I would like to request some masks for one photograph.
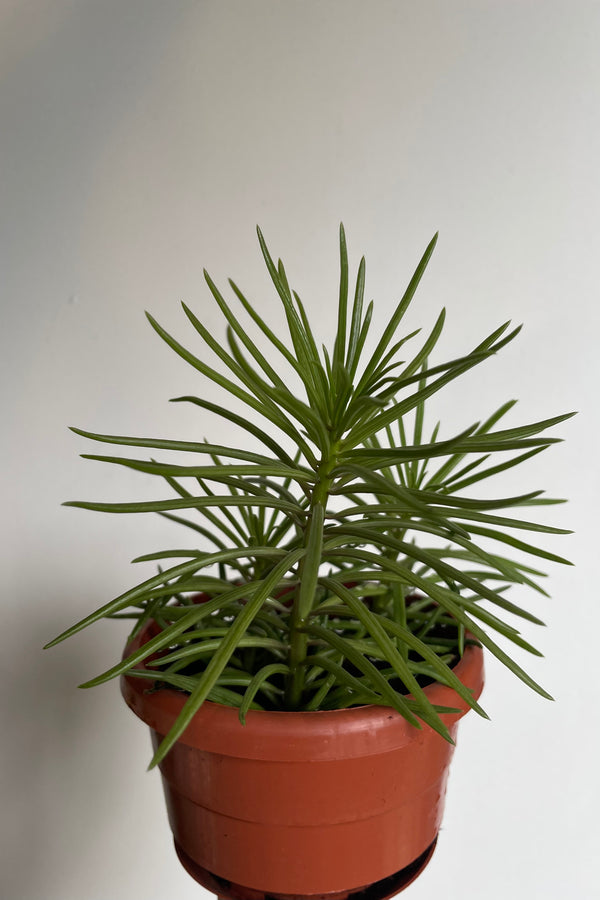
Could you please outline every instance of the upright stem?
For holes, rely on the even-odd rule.
[[[317,479],[311,501],[303,545],[307,552],[299,564],[299,582],[295,592],[290,627],[290,643],[289,662],[290,674],[287,681],[285,696],[285,704],[288,709],[300,709],[305,684],[306,672],[304,664],[307,655],[308,637],[302,630],[314,605],[322,556],[323,534],[325,513],[333,481],[332,473],[337,463],[338,444],[334,444],[322,459],[317,471]]]
[[[393,611],[394,621],[406,629],[407,625],[406,596],[408,592],[406,585],[395,583],[392,587]],[[397,636],[396,641],[397,649],[405,661],[408,661],[408,646],[404,640]],[[404,541],[406,536],[406,529],[394,532],[394,537],[400,541]],[[407,560],[405,564],[411,569],[411,563]],[[392,555],[392,560],[397,561],[397,553],[396,556]]]
[[[394,621],[405,629],[407,626],[406,604],[405,595],[405,589],[404,585],[398,584],[393,584],[392,588]],[[408,645],[399,636],[396,640],[396,645],[399,652],[406,662],[408,659]]]

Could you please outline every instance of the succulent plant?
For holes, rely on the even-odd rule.
[[[505,598],[506,589],[516,583],[544,593],[538,582],[543,573],[521,560],[568,561],[514,534],[565,531],[513,516],[512,509],[556,502],[537,490],[501,499],[485,499],[469,490],[534,457],[557,440],[546,433],[572,413],[504,430],[496,426],[515,404],[510,401],[461,432],[442,439],[440,424],[425,432],[425,410],[428,398],[505,347],[520,331],[506,322],[461,357],[430,364],[444,325],[445,311],[406,362],[399,359],[419,332],[398,333],[435,246],[437,235],[430,242],[406,290],[369,354],[365,349],[372,327],[373,304],[364,307],[365,261],[360,262],[352,298],[345,234],[340,226],[340,279],[336,335],[332,348],[320,347],[302,302],[290,285],[282,262],[274,262],[259,229],[261,251],[287,320],[288,339],[280,339],[232,280],[229,285],[248,320],[243,322],[205,271],[207,285],[226,323],[225,341],[218,341],[187,305],[182,306],[201,348],[192,354],[148,314],[154,331],[189,365],[222,391],[220,404],[201,395],[174,398],[195,405],[205,421],[220,415],[242,436],[237,447],[194,441],[115,436],[72,430],[94,441],[168,454],[161,460],[87,454],[83,456],[157,476],[171,491],[166,499],[127,503],[71,502],[66,505],[113,513],[156,513],[189,529],[193,546],[150,553],[134,561],[158,563],[158,572],[95,611],[48,644],[54,645],[103,617],[134,619],[133,635],[153,618],[159,630],[142,648],[81,687],[97,685],[126,672],[149,680],[149,689],[174,688],[190,695],[181,715],[157,751],[152,764],[159,763],[206,700],[237,707],[242,724],[250,709],[323,710],[366,704],[390,705],[418,728],[424,722],[450,741],[446,726],[422,689],[431,680],[450,685],[480,714],[486,714],[452,671],[467,642],[478,641],[525,683],[544,697],[550,697],[494,639],[494,632],[523,650],[540,655],[503,616],[541,624],[536,616]],[[198,464],[170,462],[177,452],[198,454]],[[245,434],[262,447],[262,453],[243,448]],[[205,361],[207,348],[222,365],[217,369]]]

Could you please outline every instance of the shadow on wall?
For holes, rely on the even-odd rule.
[[[110,799],[119,785],[108,786],[102,791],[93,770],[111,766],[109,737],[115,718],[115,709],[121,706],[116,696],[118,688],[113,681],[107,691],[79,691],[76,685],[107,667],[118,652],[120,638],[113,632],[109,654],[101,629],[94,639],[77,637],[45,652],[42,646],[65,627],[66,611],[60,597],[74,587],[40,585],[35,578],[27,586],[30,607],[35,607],[35,615],[26,617],[14,609],[5,623],[9,637],[0,666],[0,698],[3,713],[2,758],[3,789],[0,834],[0,894],[10,900],[28,900],[62,896],[60,884],[71,876],[63,871],[71,858],[89,853],[92,859],[93,844],[114,824]],[[27,608],[25,596],[20,611]],[[91,603],[103,598],[89,597]]]
[[[23,534],[6,561],[4,588],[10,595],[3,605],[0,698],[3,714],[1,743],[2,814],[0,818],[0,896],[9,900],[67,899],[62,886],[93,862],[93,847],[115,823],[110,805],[119,786],[104,789],[94,772],[95,765],[110,764],[111,743],[104,740],[115,707],[120,708],[115,683],[93,692],[78,691],[76,685],[105,668],[120,650],[114,627],[108,654],[101,627],[44,653],[41,647],[72,621],[63,598],[74,595],[75,579],[66,567],[63,577],[49,579],[43,569],[52,546],[24,495],[19,513]],[[156,0],[131,0],[127,3],[60,0],[34,10],[31,4],[13,4],[0,33],[2,88],[8,102],[3,107],[3,154],[10,176],[5,185],[4,208],[14,212],[0,221],[0,241],[9,259],[13,259],[16,284],[31,270],[34,259],[42,272],[47,252],[50,266],[63,252],[70,270],[78,267],[76,240],[94,167],[108,136],[129,117],[135,117],[176,30],[182,29],[195,4],[166,4]],[[71,241],[60,246],[48,242],[58,221],[69,220]],[[107,600],[93,586],[84,600],[88,610]],[[10,316],[18,313],[13,304],[7,310],[6,333],[12,334]],[[68,896],[86,896],[78,890]]]

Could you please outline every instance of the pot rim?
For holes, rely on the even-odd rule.
[[[188,746],[226,755],[258,759],[301,760],[307,757],[324,760],[369,755],[395,749],[415,740],[423,740],[430,727],[423,723],[421,729],[410,724],[392,707],[369,705],[333,710],[298,711],[270,710],[251,710],[247,713],[245,726],[239,722],[239,709],[206,700],[178,741]],[[162,736],[168,732],[190,696],[168,687],[149,693],[147,680],[126,674],[121,677],[121,692],[129,708],[152,729]],[[469,644],[453,670],[477,701],[483,688],[483,651],[480,645]],[[432,704],[458,708],[460,712],[440,714],[446,725],[453,726],[471,707],[451,688],[435,681],[423,689]],[[151,620],[125,648],[124,658],[148,641],[158,626]]]

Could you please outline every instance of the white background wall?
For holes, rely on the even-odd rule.
[[[530,465],[515,482],[519,490],[543,487],[572,501],[551,514],[577,535],[545,544],[575,560],[576,570],[551,569],[549,601],[515,594],[548,622],[548,630],[526,633],[547,654],[545,660],[523,660],[559,701],[551,705],[531,693],[498,665],[489,663],[485,701],[493,722],[467,718],[452,773],[445,824],[434,860],[409,895],[413,898],[548,900],[597,897],[598,713],[592,694],[599,626],[595,593],[597,466],[598,313],[600,4],[581,0],[484,0],[244,2],[129,0],[3,0],[0,24],[0,120],[2,297],[3,607],[0,691],[3,707],[0,893],[9,900],[184,900],[204,893],[181,869],[172,850],[157,775],[144,773],[150,746],[143,727],[123,706],[114,683],[86,693],[74,686],[110,665],[120,653],[124,630],[104,622],[46,654],[40,646],[64,627],[134,583],[129,558],[177,541],[170,525],[144,517],[109,517],[59,507],[67,498],[126,499],[144,496],[145,479],[78,460],[90,447],[66,430],[69,423],[99,431],[180,437],[225,436],[225,427],[166,401],[170,396],[202,389],[194,373],[165,348],[144,321],[145,308],[181,337],[191,337],[177,301],[184,298],[218,326],[201,274],[205,264],[220,282],[233,275],[264,310],[276,308],[259,257],[253,226],[259,221],[326,336],[330,331],[337,267],[337,224],[345,221],[354,266],[367,253],[368,289],[383,317],[397,299],[430,237],[439,228],[441,239],[410,320],[428,327],[443,304],[450,318],[442,356],[465,350],[507,318],[526,323],[519,340],[443,400],[448,434],[514,396],[522,398],[510,425],[577,408],[582,414],[557,431],[569,439]]]

